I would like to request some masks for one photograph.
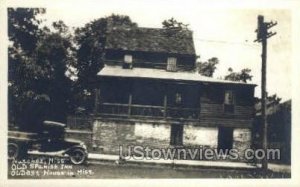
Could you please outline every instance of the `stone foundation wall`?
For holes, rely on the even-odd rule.
[[[203,147],[216,148],[217,148],[218,144],[218,128],[214,127],[201,127],[189,125],[185,125],[187,126],[184,126],[183,141],[184,145],[189,146],[197,146],[202,145]]]
[[[151,149],[158,148],[158,149],[165,148],[177,149],[178,148],[182,149],[193,148],[218,148],[218,141],[219,127],[206,127],[196,126],[189,123],[183,124],[183,146],[177,147],[170,146],[171,128],[171,124],[165,123],[136,122],[123,120],[124,121],[116,120],[106,120],[98,119],[93,121],[91,130],[73,129],[69,129],[66,134],[66,137],[77,139],[84,141],[87,145],[89,152],[105,154],[120,154],[120,146],[122,146],[123,152],[128,153],[127,146],[140,146],[147,147]],[[232,148],[237,149],[240,158],[243,159],[244,153],[245,150],[251,147],[251,129],[247,128],[233,128],[233,144]],[[198,153],[196,158],[199,158]]]
[[[135,136],[136,144],[146,146],[158,148],[164,148],[169,147],[170,141],[170,125],[166,124],[162,124],[142,123],[136,123],[134,129],[135,127]]]
[[[94,131],[93,139],[97,148],[100,153],[107,154],[119,154],[120,145],[121,146],[126,149],[128,146],[139,145],[144,147],[159,148],[165,148],[169,146],[170,138],[170,125],[157,125],[150,123],[125,122],[102,122],[98,120],[94,122],[94,126],[93,133]]]
[[[251,148],[251,138],[252,134],[251,133],[251,129],[243,128],[235,128],[233,132],[233,149],[237,149],[239,154],[239,157],[243,159],[244,157],[245,150]]]
[[[122,146],[122,151],[128,154],[128,146],[140,146],[147,147],[151,149],[158,148],[170,148],[174,149],[174,147],[170,146],[171,124],[165,124],[147,123],[122,121],[105,121],[98,120],[94,121],[93,138],[96,149],[96,152],[104,154],[120,154],[120,146]],[[185,124],[183,130],[183,146],[179,147],[180,149],[195,148],[218,148],[218,127],[202,127]],[[238,150],[240,158],[243,158],[244,150],[251,147],[251,130],[249,129],[237,128],[233,130],[233,148]],[[199,158],[198,153],[196,158]]]

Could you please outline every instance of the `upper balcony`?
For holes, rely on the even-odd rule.
[[[145,68],[124,69],[119,66],[106,66],[97,74],[101,77],[97,83],[99,87],[99,91],[95,106],[97,115],[104,116],[128,118],[140,118],[170,120],[189,120],[198,121],[202,118],[212,118],[210,117],[225,118],[247,119],[252,117],[254,85],[224,80],[215,79],[201,76],[195,73],[181,72],[169,72],[164,70]]]
[[[196,120],[199,118],[200,108],[190,108],[178,107],[158,106],[148,105],[134,104],[130,104],[110,103],[103,103],[99,106],[98,113],[100,115],[105,116],[118,117],[141,118],[162,119],[167,120],[172,119],[183,120],[181,119],[190,120]]]

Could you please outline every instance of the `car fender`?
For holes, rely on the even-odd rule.
[[[64,152],[69,155],[74,149],[79,149],[83,150],[86,154],[87,157],[88,155],[87,149],[80,145],[76,145],[74,146],[73,146],[69,148]]]

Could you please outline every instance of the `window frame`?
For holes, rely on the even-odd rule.
[[[235,109],[236,101],[235,94],[233,90],[225,90],[224,93],[224,95],[223,110],[225,114],[233,114],[235,113]],[[227,102],[227,94],[230,93],[232,98],[231,99],[232,101]]]
[[[177,58],[175,57],[168,57],[167,60],[167,65],[166,70],[172,72],[178,71],[177,70]]]
[[[132,64],[133,62],[133,56],[130,54],[125,54],[124,57],[124,63],[128,64]],[[129,61],[128,59],[129,57]]]

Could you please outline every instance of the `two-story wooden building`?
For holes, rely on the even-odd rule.
[[[165,148],[177,146],[188,147],[194,147],[201,146],[215,148],[236,148],[241,153],[251,145],[251,131],[254,114],[254,91],[255,85],[218,79],[202,76],[195,71],[196,56],[193,41],[192,32],[188,30],[174,30],[151,28],[112,28],[108,34],[106,44],[105,67],[98,73],[99,78],[96,82],[97,93],[95,100],[95,115],[93,127],[95,145],[102,154],[119,154],[119,146],[136,145],[148,146],[154,148]]]

